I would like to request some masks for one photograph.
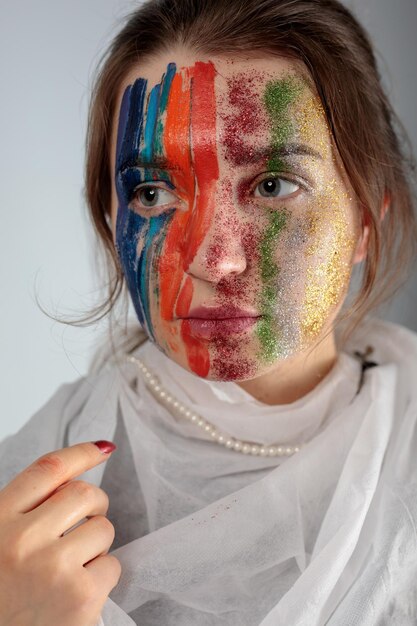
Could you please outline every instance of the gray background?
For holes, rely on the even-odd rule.
[[[76,329],[64,327],[50,320],[37,307],[35,297],[53,314],[79,314],[95,302],[98,286],[93,274],[94,243],[86,221],[81,192],[83,181],[83,154],[88,96],[92,72],[102,50],[118,29],[119,20],[135,6],[137,2],[117,0],[3,0],[0,7],[0,73],[2,88],[0,123],[1,220],[0,239],[1,316],[0,335],[0,438],[17,431],[50,396],[62,382],[74,380],[85,373],[92,346],[105,330],[104,324],[88,329]],[[353,0],[349,3],[370,32],[384,61],[381,65],[390,96],[413,142],[417,147],[417,82],[416,78],[417,50],[417,0]],[[417,269],[392,305],[380,315],[403,324],[417,331]]]

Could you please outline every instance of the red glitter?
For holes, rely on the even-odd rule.
[[[211,245],[208,249],[206,253],[206,262],[209,269],[215,269],[224,252],[224,247],[220,244],[216,243]]]
[[[229,89],[228,100],[235,112],[232,114],[224,116],[225,128],[225,138],[224,143],[227,149],[225,156],[225,160],[231,160],[235,166],[243,163],[252,149],[245,146],[244,139],[245,135],[253,134],[260,129],[262,121],[262,117],[264,113],[259,103],[259,98],[254,87],[255,77],[249,77],[245,74],[239,74],[238,76],[228,80]]]
[[[217,378],[221,380],[229,381],[249,378],[255,374],[256,370],[255,366],[248,359],[240,357],[242,349],[242,342],[238,339],[220,337],[214,340],[215,346],[216,356],[212,361],[212,366]]]

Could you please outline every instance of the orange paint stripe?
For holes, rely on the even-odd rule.
[[[175,74],[169,95],[163,136],[166,159],[179,165],[179,170],[173,173],[173,182],[180,196],[184,194],[186,200],[194,196],[194,180],[191,174],[191,156],[187,147],[189,143],[190,97],[190,81],[187,75]],[[168,321],[174,319],[174,308],[179,293],[184,272],[181,248],[177,243],[183,239],[188,217],[185,211],[176,211],[170,223],[166,237],[162,256],[159,261],[160,295],[161,318]]]

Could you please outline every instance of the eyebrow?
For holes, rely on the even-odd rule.
[[[246,165],[255,164],[265,160],[265,159],[269,160],[275,158],[279,158],[297,156],[309,156],[319,160],[323,160],[323,156],[316,150],[310,146],[304,144],[292,143],[280,147],[270,146],[254,150],[250,149],[246,152],[242,151],[243,152],[235,157],[235,163],[239,165]]]
[[[156,157],[151,160],[142,158],[141,156],[130,156],[123,162],[119,168],[119,172],[122,173],[127,170],[131,168],[153,169],[158,170],[166,170],[177,171],[180,169],[178,165],[168,160],[164,157]]]
[[[239,151],[234,160],[235,164],[240,166],[256,164],[263,161],[278,158],[297,156],[309,156],[319,160],[323,160],[323,156],[313,148],[304,144],[287,144],[279,148],[272,146],[265,147],[255,150],[251,149]],[[176,171],[180,170],[179,166],[173,162],[171,162],[162,156],[154,158],[151,160],[142,158],[141,156],[130,156],[119,166],[119,172],[122,173],[128,169],[133,168],[138,168],[159,170]]]

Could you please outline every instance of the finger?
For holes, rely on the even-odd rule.
[[[68,559],[76,565],[82,565],[86,564],[93,559],[108,552],[114,540],[115,534],[115,529],[111,522],[105,516],[99,515],[92,517],[63,537],[58,540],[59,550],[64,550],[68,555]]]
[[[104,598],[106,598],[114,587],[118,584],[122,571],[121,565],[118,559],[111,555],[106,555],[102,556],[99,556],[90,562],[84,565],[84,568],[88,570],[94,577],[97,580],[100,587],[104,593]]]
[[[47,453],[39,458],[21,472],[0,491],[0,511],[5,512],[6,517],[21,513],[25,513],[32,510],[47,499],[60,485],[82,474],[91,468],[108,459],[111,454],[103,454],[93,442],[86,442]]]
[[[109,507],[109,499],[106,493],[100,488],[87,482],[74,480],[66,484],[52,495],[40,505],[26,514],[27,520],[34,528],[33,536],[38,540],[37,547],[50,543],[51,539],[58,538],[65,532],[84,518],[99,515],[106,515]]]

